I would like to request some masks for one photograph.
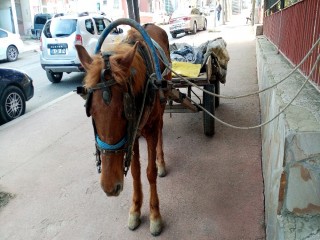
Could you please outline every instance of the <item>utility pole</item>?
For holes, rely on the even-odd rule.
[[[139,23],[140,23],[140,13],[139,9],[138,0],[126,0],[127,4],[127,6],[129,18],[134,20]]]

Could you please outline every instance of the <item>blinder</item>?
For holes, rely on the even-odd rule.
[[[135,119],[135,115],[136,111],[135,106],[135,101],[134,97],[127,92],[125,92],[123,98],[124,110],[125,116],[128,121],[133,120]]]
[[[111,101],[111,98],[112,96],[110,87],[106,84],[107,85],[103,88],[102,97],[103,99],[105,104],[109,105]],[[101,69],[101,74],[100,79],[102,82],[106,82],[105,80],[106,72],[110,70],[108,69],[103,69],[102,71]]]
[[[90,90],[87,95],[86,101],[84,107],[85,105],[86,113],[87,117],[90,117],[91,116],[90,111],[92,100],[93,95],[93,91],[91,90]]]

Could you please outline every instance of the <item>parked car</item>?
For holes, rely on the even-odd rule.
[[[24,45],[21,39],[19,34],[15,34],[0,28],[0,60],[6,60],[10,62],[12,61],[16,61],[18,58],[19,53],[23,51],[23,47]]]
[[[68,73],[75,72],[83,72],[84,68],[82,67],[75,48],[75,44],[80,44],[84,46],[90,54],[94,54],[95,47],[102,32],[111,22],[111,21],[101,14],[93,14],[83,13],[77,16],[71,15],[54,17],[46,23],[42,32],[40,40],[41,43],[40,48],[40,60],[42,68],[45,70],[48,78],[52,83],[59,83],[61,80],[64,72]],[[124,37],[122,28],[116,28],[108,36],[104,42],[111,43],[121,41]]]
[[[34,16],[34,27],[35,28],[31,29],[32,38],[36,39],[40,39],[41,33],[45,24],[48,20],[52,18],[52,14],[46,13],[39,13]]]
[[[34,90],[33,81],[30,76],[23,72],[15,69],[7,68],[0,68],[0,123],[8,122],[24,114],[26,107],[26,101],[32,98],[34,94]]]
[[[170,27],[169,25],[170,33],[174,39],[175,37],[176,39],[177,34],[182,33],[187,33],[192,32],[194,35],[199,29],[206,30],[207,28],[207,20],[203,14],[201,13],[199,9],[195,8],[182,8],[184,9],[179,9],[174,12],[173,13],[170,20]]]

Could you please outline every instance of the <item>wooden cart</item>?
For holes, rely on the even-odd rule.
[[[192,86],[182,79],[178,77],[174,77],[172,80],[172,86],[168,94],[168,100],[165,111],[167,113],[175,113],[198,112],[203,110],[197,106],[190,100],[196,97],[200,105],[213,115],[215,114],[215,110],[219,105],[219,98],[203,92],[202,99],[192,90],[193,86]],[[213,93],[220,94],[220,80],[221,76],[217,57],[212,53],[207,59],[205,64],[202,68],[198,77],[192,78],[186,78],[187,80],[208,91]],[[215,119],[203,111],[203,120],[204,134],[208,136],[213,136],[215,132]]]

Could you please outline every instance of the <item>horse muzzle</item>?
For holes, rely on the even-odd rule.
[[[120,194],[123,189],[123,185],[122,183],[119,183],[115,184],[113,189],[111,191],[106,189],[103,189],[106,194],[108,197],[115,196],[119,196]]]

